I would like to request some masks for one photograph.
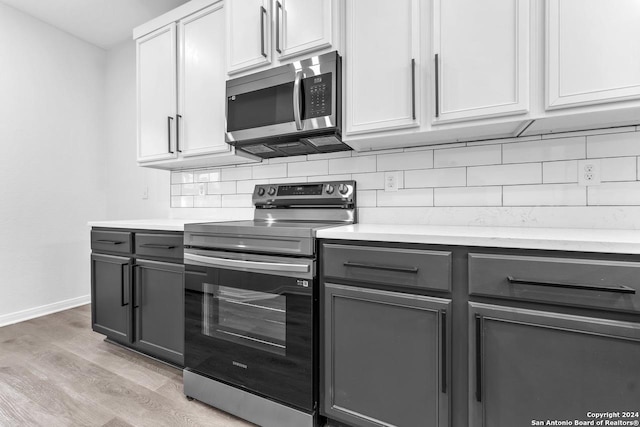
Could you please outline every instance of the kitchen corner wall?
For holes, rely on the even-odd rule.
[[[519,138],[469,142],[426,147],[365,152],[346,152],[273,159],[255,165],[173,172],[171,176],[171,216],[178,217],[251,218],[251,194],[255,184],[352,179],[357,182],[357,198],[360,222],[381,223],[592,228],[640,228],[640,127],[626,127]],[[577,174],[584,173],[580,160],[586,159],[599,166],[600,184],[591,186],[580,185]],[[398,171],[399,191],[384,191],[385,173]]]

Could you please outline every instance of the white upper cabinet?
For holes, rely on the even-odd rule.
[[[226,0],[227,16],[227,73],[231,75],[256,68],[280,65],[298,57],[322,50],[328,51],[334,44],[334,40],[338,25],[338,16],[337,12],[339,0]]]
[[[174,137],[176,108],[176,53],[175,49],[176,25],[172,23],[137,40],[137,107],[138,127],[137,131],[138,147],[138,161],[152,161],[176,158],[176,142]]]
[[[347,135],[420,126],[420,76],[421,60],[420,55],[419,0],[346,0],[346,50],[344,58],[345,82],[345,131]]]
[[[603,103],[640,98],[640,0],[617,0],[613,2],[598,0],[548,0],[546,4],[546,65],[546,109]]]
[[[332,1],[328,0],[275,0],[275,50],[279,59],[300,55],[331,46],[332,42]]]
[[[225,118],[225,86],[224,37],[225,25],[221,2],[214,6],[184,19],[178,22],[179,58],[179,72],[177,129],[179,138],[179,146],[182,156],[188,156],[230,151],[229,145],[224,140]]]
[[[433,37],[434,55],[431,59],[435,92],[432,98],[435,106],[433,124],[438,123],[500,116],[527,112],[529,107],[530,7],[528,0],[434,0]]]
[[[228,0],[225,5],[226,13],[227,43],[227,65],[229,74],[240,71],[271,63],[271,0]]]
[[[166,169],[236,164],[258,160],[251,155],[236,152],[225,140],[225,108],[226,74],[225,51],[225,18],[223,2],[212,2],[204,0],[193,0],[134,30],[137,48],[138,163],[144,166]]]

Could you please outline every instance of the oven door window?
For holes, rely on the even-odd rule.
[[[203,283],[202,314],[203,312],[202,334],[207,336],[226,340],[284,356],[286,352],[286,295],[281,295],[256,291],[216,285],[209,283]]]

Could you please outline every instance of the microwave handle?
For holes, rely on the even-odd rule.
[[[293,109],[295,122],[297,130],[303,130],[303,124],[301,118],[300,91],[302,75],[302,71],[297,71],[295,76],[293,92]]]

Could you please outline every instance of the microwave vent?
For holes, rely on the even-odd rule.
[[[316,147],[324,147],[334,145],[340,145],[341,141],[334,135],[330,135],[326,136],[309,138],[303,140]]]
[[[274,151],[274,150],[267,146],[263,144],[256,144],[258,145],[243,146],[242,149],[252,154],[270,153]]]

